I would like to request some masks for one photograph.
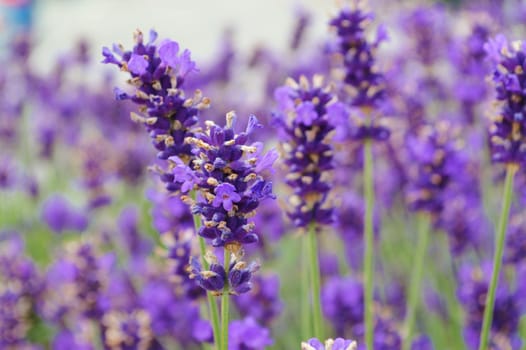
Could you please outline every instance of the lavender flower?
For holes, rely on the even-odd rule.
[[[279,297],[279,279],[277,275],[263,276],[258,275],[252,279],[251,283],[253,284],[252,291],[238,296],[234,300],[238,310],[243,317],[253,317],[257,322],[266,327],[270,326],[271,322],[276,319],[281,312],[283,307],[283,304]]]
[[[526,57],[526,46],[521,42],[508,43],[504,36],[498,36],[485,46],[488,55],[496,67],[493,74],[493,80],[496,86],[497,100],[501,102],[500,114],[493,118],[489,131],[492,161],[510,164],[522,164],[526,159],[526,120],[525,116],[526,110],[526,75],[525,71]]]
[[[483,321],[483,317],[488,290],[489,280],[491,276],[491,263],[485,263],[481,266],[474,266],[464,265],[460,270],[458,278],[459,280],[457,294],[459,300],[466,311],[466,322],[464,330],[465,341],[470,349],[478,349],[480,332]],[[521,343],[519,335],[519,322],[524,306],[524,284],[520,283],[516,291],[511,291],[509,287],[504,283],[499,283],[497,289],[488,347],[498,349],[519,349]],[[519,274],[519,281],[523,275]]]
[[[337,41],[335,46],[332,50],[337,58],[341,63],[339,74],[343,77],[344,88],[350,99],[350,103],[354,106],[376,108],[382,104],[385,98],[384,79],[383,75],[377,69],[374,55],[377,48],[381,41],[386,38],[386,33],[383,27],[378,28],[377,37],[374,42],[369,43],[366,37],[365,29],[368,24],[374,17],[373,13],[366,12],[359,8],[357,1],[352,8],[348,7],[342,9],[329,23],[334,30],[337,36]],[[379,134],[374,136],[379,138]]]
[[[165,40],[157,46],[155,42],[157,38],[157,33],[151,30],[149,41],[144,43],[142,32],[138,31],[135,34],[135,45],[132,51],[125,51],[123,47],[115,45],[112,52],[107,48],[103,49],[104,63],[113,64],[130,74],[129,84],[136,89],[133,93],[129,94],[119,89],[115,90],[117,98],[121,100],[128,99],[139,105],[140,114],[132,113],[132,120],[144,124],[149,132],[155,147],[159,152],[158,157],[165,160],[174,156],[181,158],[187,163],[192,156],[192,146],[184,140],[195,135],[191,129],[197,124],[199,111],[209,107],[209,100],[203,97],[198,89],[192,98],[185,97],[183,86],[186,76],[196,70],[195,64],[190,57],[190,53],[187,49],[181,53],[177,41]]]
[[[42,208],[42,220],[56,233],[62,233],[65,231],[77,231],[82,232],[88,227],[88,220],[85,214],[75,208],[64,198],[58,195],[54,195],[47,199]]]
[[[259,268],[258,264],[254,262],[248,265],[242,260],[239,254],[234,254],[234,259],[228,268],[228,274],[225,270],[225,267],[218,262],[216,257],[210,253],[205,257],[210,265],[208,270],[202,270],[201,265],[197,259],[192,258],[189,266],[190,278],[195,279],[198,285],[204,289],[210,291],[214,295],[221,295],[225,292],[235,295],[246,293],[252,289],[252,276]],[[229,252],[224,253],[229,255]]]
[[[13,349],[31,349],[32,347],[27,339],[28,332],[32,325],[32,314],[34,314],[39,296],[42,289],[42,281],[33,263],[24,256],[22,242],[17,236],[0,243],[0,348]]]
[[[208,123],[206,132],[187,139],[189,143],[195,146],[195,152],[198,157],[192,162],[195,178],[195,184],[202,194],[192,208],[193,213],[202,215],[204,222],[198,233],[202,237],[212,240],[212,244],[217,247],[224,246],[235,252],[244,244],[256,242],[258,237],[254,230],[254,224],[247,220],[253,216],[261,201],[267,198],[274,198],[272,191],[272,183],[266,180],[263,175],[272,169],[272,165],[278,155],[273,151],[264,154],[260,143],[247,144],[249,136],[253,131],[261,126],[255,116],[251,116],[245,132],[236,134],[234,130],[236,114],[228,113],[226,126],[222,128],[212,122]]]
[[[232,321],[229,326],[229,343],[228,350],[257,350],[264,349],[274,343],[270,335],[269,330],[257,324],[255,320],[251,318],[247,318],[245,319]]]
[[[306,342],[302,342],[301,346],[301,350],[357,350],[357,343],[354,341],[341,338],[331,339],[327,339],[323,345],[317,338],[312,338]]]
[[[331,133],[335,126],[331,123],[334,111],[340,108],[328,88],[323,87],[323,80],[321,76],[315,76],[311,84],[306,77],[301,76],[298,83],[291,79],[287,80],[287,84],[275,90],[275,98],[278,104],[279,112],[274,115],[274,125],[278,127],[283,157],[288,172],[286,183],[293,189],[294,193],[290,200],[291,208],[288,214],[296,226],[304,227],[313,222],[320,224],[330,224],[333,219],[333,210],[328,204],[327,200],[331,187],[328,177],[333,167],[333,150],[330,143]]]
[[[155,342],[152,331],[150,315],[144,310],[139,309],[132,312],[127,312],[111,311],[106,313],[102,319],[103,331],[103,340],[105,345],[105,349],[111,350],[156,349],[161,349],[160,345],[154,346]]]

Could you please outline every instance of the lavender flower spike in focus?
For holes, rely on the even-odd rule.
[[[206,131],[186,140],[190,144],[194,145],[197,157],[193,161],[192,165],[195,177],[195,183],[201,194],[201,198],[193,205],[192,212],[203,215],[204,223],[197,234],[211,240],[214,247],[223,247],[231,253],[237,253],[243,245],[258,242],[258,237],[255,231],[255,225],[249,219],[253,216],[261,201],[267,198],[276,198],[272,192],[272,183],[265,178],[264,174],[271,170],[273,162],[278,158],[274,150],[263,154],[261,143],[247,144],[249,136],[254,130],[261,127],[255,115],[250,117],[246,130],[238,134],[234,131],[236,115],[232,112],[227,115],[227,123],[225,127],[220,127],[212,122],[208,122]]]
[[[489,57],[494,61],[495,67],[493,78],[496,86],[497,100],[501,102],[501,108],[500,115],[495,118],[489,130],[492,161],[506,164],[506,173],[500,218],[496,235],[496,244],[493,263],[492,277],[486,299],[483,322],[480,337],[480,343],[479,350],[486,350],[491,329],[495,302],[509,217],[513,194],[513,184],[515,175],[526,159],[525,115],[526,111],[526,44],[517,41],[509,44],[503,36],[499,36],[494,40],[490,40],[485,47]]]
[[[155,148],[159,150],[158,157],[165,160],[171,157],[177,157],[188,163],[192,155],[192,146],[184,141],[187,137],[194,137],[193,128],[197,124],[199,111],[209,107],[210,99],[204,98],[198,89],[190,99],[186,97],[183,88],[187,75],[197,70],[195,62],[191,60],[189,50],[180,52],[178,43],[171,40],[165,40],[156,46],[157,32],[151,31],[148,43],[144,43],[142,32],[138,31],[134,35],[135,45],[132,51],[125,51],[121,45],[114,45],[113,52],[107,48],[103,49],[104,63],[114,64],[122,70],[131,74],[128,82],[133,88],[133,93],[128,93],[118,88],[114,89],[118,100],[130,100],[139,106],[139,113],[132,113],[131,117],[133,121],[144,124],[149,133]],[[164,182],[171,183],[169,190],[180,190],[173,184],[174,174],[158,169]]]

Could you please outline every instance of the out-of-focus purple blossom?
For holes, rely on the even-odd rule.
[[[378,30],[376,40],[370,44],[366,36],[365,29],[374,17],[372,13],[366,12],[359,8],[358,1],[354,1],[351,7],[343,7],[338,14],[330,20],[329,24],[336,34],[337,41],[332,51],[340,63],[336,73],[341,76],[345,85],[344,90],[348,97],[351,105],[359,107],[379,108],[385,100],[384,77],[377,69],[375,59],[375,52],[379,44],[387,37],[385,29],[381,26]],[[372,137],[371,131],[362,131],[364,137]]]
[[[489,91],[487,84],[484,83],[484,78],[489,71],[488,63],[486,59],[486,54],[484,46],[488,39],[491,32],[490,24],[482,22],[475,22],[472,27],[469,36],[459,41],[455,42],[449,52],[451,62],[457,72],[457,78],[454,85],[454,93],[459,102],[461,112],[467,123],[473,124],[478,118],[479,111],[477,110],[477,106],[486,99]]]
[[[103,314],[102,294],[108,284],[108,280],[115,261],[114,254],[101,254],[93,243],[85,242],[70,242],[65,248],[63,255],[58,258],[48,270],[47,279],[43,309],[45,318],[61,325],[80,318],[97,319]]]
[[[504,254],[504,262],[512,264],[519,265],[525,261],[526,257],[526,219],[523,212],[520,212],[513,214],[509,221],[509,225],[508,232],[506,238],[506,244]]]
[[[434,348],[430,338],[424,335],[420,335],[413,340],[411,344],[411,350],[434,350]]]
[[[269,327],[272,321],[280,314],[283,307],[283,304],[279,297],[279,279],[277,275],[263,276],[257,276],[252,279],[252,290],[248,293],[242,294],[233,299],[242,317],[249,317],[253,318],[259,323],[264,326]]]
[[[466,317],[464,331],[464,338],[469,349],[477,349],[479,345],[480,332],[482,325],[486,299],[491,272],[491,264],[486,262],[481,267],[477,266],[463,265],[459,271],[457,297],[465,310]],[[515,291],[511,291],[506,282],[501,280],[496,291],[495,304],[493,314],[493,321],[491,325],[489,344],[490,348],[501,349],[519,349],[521,345],[521,341],[519,335],[519,321],[525,306],[524,301],[525,301],[524,284],[521,282]]]
[[[92,324],[90,324],[85,320],[78,320],[73,330],[62,330],[57,333],[54,338],[52,342],[52,348],[55,350],[68,350],[72,349],[87,350],[93,350],[97,349],[93,345],[93,340],[96,335]]]
[[[179,297],[174,292],[172,284],[167,281],[165,277],[150,278],[143,287],[140,298],[143,308],[149,313],[151,321],[151,327],[156,336],[163,337],[163,336],[174,337],[182,346],[194,343],[209,342],[213,337],[211,325],[200,318],[198,305],[190,302],[184,297]]]
[[[160,345],[156,343],[151,327],[151,322],[150,315],[144,310],[139,309],[128,312],[122,312],[115,310],[105,313],[101,321],[103,329],[102,336],[104,347],[108,350],[124,350],[145,349],[150,350],[157,349],[161,349]]]
[[[302,342],[301,346],[301,350],[357,350],[357,343],[354,341],[341,338],[331,339],[327,339],[323,345],[318,339],[312,338],[306,342]]]
[[[411,170],[407,198],[408,203],[411,210],[428,212],[435,216],[441,213],[445,204],[445,190],[455,176],[462,169],[456,148],[454,142],[455,128],[448,121],[442,121],[434,125],[429,125],[425,127],[421,127],[417,136],[408,136],[407,141],[407,146],[413,166]]]
[[[178,231],[183,231],[194,226],[193,218],[189,208],[178,196],[170,196],[168,192],[152,189],[147,192],[147,197],[152,203],[152,223],[157,232],[161,234],[167,233],[171,235],[176,235]]]
[[[523,164],[526,160],[526,46],[521,42],[508,43],[504,36],[498,36],[485,44],[486,51],[494,66],[493,79],[497,94],[497,100],[501,105],[500,113],[493,118],[489,131],[489,138],[492,157],[493,162]]]
[[[443,49],[446,45],[449,38],[447,34],[449,33],[447,25],[448,25],[445,7],[440,4],[429,6],[421,6],[415,8],[407,14],[405,14],[401,20],[402,27],[408,33],[407,37],[411,39],[410,49],[406,50],[414,55],[425,65],[431,65],[440,59],[443,55]]]
[[[56,233],[62,233],[65,231],[74,231],[83,232],[88,226],[88,218],[82,211],[75,208],[73,206],[67,199],[59,195],[53,195],[44,202],[42,208],[42,219],[49,227],[52,230]]]
[[[33,348],[27,339],[28,332],[32,325],[32,319],[42,288],[42,280],[33,262],[24,256],[22,240],[17,236],[7,236],[5,241],[0,239],[0,348],[13,349],[31,349]]]
[[[242,320],[235,320],[229,323],[229,329],[228,350],[261,350],[273,344],[273,339],[271,338],[269,329],[260,326],[254,319],[249,317]]]
[[[331,187],[329,180],[330,172],[333,168],[333,150],[330,143],[331,131],[335,129],[332,123],[331,105],[335,105],[335,96],[323,84],[323,77],[315,76],[311,84],[307,78],[302,76],[298,82],[291,79],[287,80],[287,84],[275,90],[275,99],[278,105],[278,112],[274,114],[274,124],[277,128],[281,142],[282,157],[287,169],[286,183],[292,188],[294,192],[289,201],[290,208],[288,215],[297,227],[304,227],[313,222],[320,224],[330,224],[333,220],[333,209],[327,201]]]
[[[193,229],[182,229],[176,232],[165,232],[161,234],[161,240],[166,249],[165,253],[165,257],[169,259],[170,279],[174,284],[174,290],[177,295],[181,296],[185,296],[192,300],[200,297],[204,295],[204,290],[197,284],[195,279],[190,278],[189,272],[191,257],[197,249],[193,246],[195,242],[195,234]]]
[[[188,139],[189,143],[195,146],[194,152],[200,157],[193,160],[192,167],[198,180],[197,184],[200,194],[192,208],[193,214],[200,214],[203,219],[203,225],[197,234],[212,241],[213,246],[230,246],[232,252],[239,249],[242,245],[257,242],[259,236],[254,232],[255,224],[249,220],[255,213],[261,201],[270,198],[275,198],[272,192],[272,183],[265,178],[272,168],[272,164],[275,159],[272,155],[274,151],[263,153],[262,144],[258,143],[247,144],[250,134],[262,126],[255,116],[250,116],[246,131],[236,134],[235,129],[235,113],[228,113],[226,127],[221,127],[209,121],[206,131]]]
[[[364,312],[363,284],[351,278],[333,278],[326,283],[323,287],[321,296],[323,311],[325,315],[334,327],[336,334],[346,334],[346,330],[355,326],[363,322]]]
[[[151,245],[141,234],[138,227],[138,209],[130,206],[123,209],[118,219],[117,223],[122,240],[121,244],[125,247],[132,258],[141,258],[147,256],[151,251]]]

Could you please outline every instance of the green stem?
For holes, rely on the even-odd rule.
[[[314,329],[314,336],[320,339],[325,339],[323,329],[323,319],[321,307],[320,293],[321,287],[320,269],[317,244],[316,226],[313,222],[309,224],[307,241],[308,243],[309,268],[310,272],[310,283],[312,294],[312,317]]]
[[[419,223],[417,235],[418,236],[416,250],[416,255],[413,264],[413,269],[410,282],[409,289],[407,312],[403,329],[406,333],[404,344],[404,350],[410,349],[411,343],[411,339],[414,325],[417,306],[418,306],[421,294],[421,287],[422,283],[424,262],[427,251],[430,232],[430,228],[429,219],[425,213],[419,219]]]
[[[213,332],[214,340],[216,344],[216,349],[220,349],[220,324],[218,307],[214,296],[209,292],[207,292],[207,297],[209,312],[210,319],[212,323]],[[201,226],[201,219],[199,213],[193,216],[194,225],[196,234],[198,237],[202,264],[205,270],[209,270],[209,263],[205,260],[206,250],[206,244],[204,238],[198,235],[198,232]],[[195,191],[191,191],[191,197],[195,202],[196,196]]]
[[[364,145],[364,170],[363,174],[365,203],[366,204],[364,222],[364,240],[365,244],[364,265],[364,307],[365,329],[365,342],[368,350],[373,350],[374,316],[374,306],[373,302],[374,284],[374,244],[373,221],[374,196],[374,183],[372,145],[372,140],[366,139]]]
[[[302,247],[301,262],[301,291],[300,295],[301,301],[301,325],[302,339],[306,340],[312,337],[311,321],[312,319],[311,315],[310,292],[310,283],[309,274],[310,270],[309,267],[310,261],[307,254],[308,248],[308,237],[303,235],[299,238],[301,238]]]
[[[487,350],[490,328],[492,321],[495,299],[495,295],[502,262],[502,258],[506,234],[507,227],[513,194],[513,184],[514,176],[518,169],[518,165],[514,164],[508,164],[507,169],[502,202],[502,207],[498,225],[498,229],[496,237],[496,245],[493,266],[492,276],[488,294],[486,299],[482,329],[480,337],[480,343],[479,350]]]
[[[222,325],[221,332],[222,330],[221,337],[221,350],[228,350],[229,318],[229,308],[230,294],[229,296],[228,286],[225,286],[221,301],[221,327]],[[224,266],[227,276],[228,276],[231,257],[231,253],[225,249],[224,252]]]

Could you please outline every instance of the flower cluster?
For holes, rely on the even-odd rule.
[[[233,252],[242,245],[257,242],[259,236],[254,232],[255,226],[248,220],[253,216],[261,201],[267,198],[274,198],[272,191],[272,182],[265,179],[264,174],[271,170],[277,155],[273,150],[266,153],[263,152],[263,144],[258,142],[247,145],[250,134],[261,126],[255,116],[250,117],[246,130],[238,134],[234,131],[236,115],[232,112],[227,114],[227,122],[225,127],[221,127],[212,122],[208,122],[206,131],[185,140],[195,147],[195,158],[191,164],[192,170],[180,163],[175,169],[185,171],[190,177],[178,177],[173,181],[184,181],[182,187],[186,182],[196,186],[200,192],[200,197],[192,208],[193,213],[202,215],[204,223],[197,234],[212,241],[214,247],[231,246]]]
[[[282,152],[287,171],[286,182],[294,191],[294,195],[290,198],[291,210],[288,214],[296,226],[304,227],[313,222],[321,224],[330,224],[333,219],[333,208],[329,207],[327,199],[331,188],[329,174],[334,167],[333,160],[333,148],[330,142],[334,127],[332,118],[334,114],[341,112],[341,105],[335,101],[335,97],[328,88],[323,86],[323,77],[315,76],[312,80],[312,85],[306,77],[302,76],[298,82],[288,78],[287,84],[275,90],[275,98],[278,104],[279,112],[274,114],[274,123],[279,131]]]
[[[4,243],[0,252],[0,348],[4,349],[22,349],[31,348],[27,339],[28,332],[31,326],[31,316],[36,306],[34,304],[38,297],[43,286],[42,281],[32,261],[24,257],[22,253],[23,246],[21,240],[13,238]]]
[[[486,50],[496,67],[493,74],[493,80],[495,84],[497,95],[497,100],[501,102],[501,109],[499,114],[493,118],[489,131],[492,160],[496,162],[521,164],[526,161],[526,58],[526,45],[521,42],[508,43],[504,36],[498,36],[486,45]]]
[[[157,33],[151,30],[149,40],[145,44],[142,32],[135,32],[135,45],[132,51],[125,51],[123,47],[119,45],[113,46],[113,52],[108,48],[103,49],[104,63],[113,64],[130,74],[129,84],[135,89],[131,95],[119,89],[115,89],[117,98],[121,100],[128,99],[139,105],[139,114],[131,113],[132,120],[144,124],[149,132],[154,146],[159,151],[158,158],[165,160],[173,156],[183,159],[187,163],[192,156],[192,146],[185,142],[186,138],[195,136],[192,129],[198,122],[198,115],[200,110],[208,108],[210,101],[202,96],[201,92],[197,90],[192,98],[187,98],[183,89],[183,85],[187,75],[196,70],[195,62],[190,59],[190,51],[186,50],[181,53],[177,41],[165,40],[156,46]],[[166,182],[173,182],[173,175],[168,172],[160,178]]]

